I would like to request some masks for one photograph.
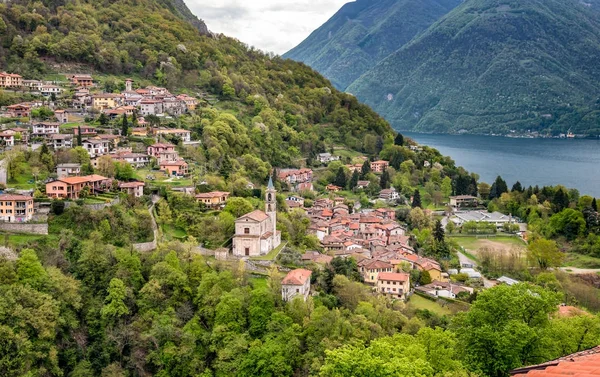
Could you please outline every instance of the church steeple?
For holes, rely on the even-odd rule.
[[[273,182],[272,177],[270,176],[266,192],[265,203],[265,211],[267,215],[271,218],[271,222],[273,235],[277,234],[276,233],[276,191]]]

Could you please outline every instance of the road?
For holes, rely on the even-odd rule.
[[[570,274],[593,274],[600,273],[600,269],[586,269],[571,267],[560,267],[559,269]]]
[[[457,252],[457,256],[462,267],[463,264],[470,264],[474,266],[474,268],[478,268],[478,263],[475,261],[471,259],[462,253],[461,252]],[[497,285],[488,279],[482,276],[483,281],[484,285],[484,288],[491,288]]]

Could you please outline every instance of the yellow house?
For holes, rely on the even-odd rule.
[[[363,275],[365,284],[366,283],[374,285],[378,282],[377,281],[379,273],[392,273],[394,268],[392,264],[379,260],[369,260],[365,259],[358,264],[360,271]]]
[[[0,220],[13,223],[18,222],[28,222],[33,218],[34,208],[33,198],[28,196],[18,195],[2,194],[0,197]]]
[[[229,192],[225,192],[213,191],[215,192],[203,193],[197,194],[195,197],[198,201],[204,203],[208,207],[214,208],[224,205],[230,194]]]
[[[118,95],[111,93],[102,93],[92,96],[92,108],[95,110],[101,111],[114,108],[117,106],[117,101]]]

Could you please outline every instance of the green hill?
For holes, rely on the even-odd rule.
[[[438,132],[507,133],[511,130],[565,132],[569,129],[576,133],[589,134],[600,134],[600,64],[600,20],[597,1],[561,0],[467,0],[420,35],[384,60],[346,89],[370,105],[399,129]]]
[[[217,119],[218,115],[205,111],[189,122],[204,137],[205,147],[218,166],[224,155],[239,157],[245,154],[254,154],[276,166],[290,165],[292,161],[324,151],[334,144],[342,144],[353,149],[365,151],[365,135],[371,135],[381,140],[393,134],[390,126],[374,112],[351,96],[335,90],[326,79],[303,64],[271,56],[250,48],[237,40],[221,35],[214,36],[205,32],[206,27],[178,0],[118,0],[114,1],[80,0],[45,1],[16,0],[0,4],[0,69],[21,74],[27,78],[40,78],[50,73],[85,72],[111,74],[122,80],[126,76],[147,80],[177,91],[186,88],[196,93],[204,93],[219,100],[219,111],[235,114],[229,125],[218,122],[207,130],[216,134],[210,137],[201,118]]]
[[[364,73],[408,42],[416,35],[426,29],[442,16],[459,4],[462,0],[360,0],[345,5],[328,21],[295,48],[284,55],[284,57],[304,62],[326,76],[338,88],[343,90]]]

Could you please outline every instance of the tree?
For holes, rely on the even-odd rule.
[[[437,242],[442,243],[445,241],[445,233],[444,229],[440,220],[436,220],[435,226],[433,234],[434,238]]]
[[[415,189],[411,206],[413,208],[418,208],[416,207],[422,208],[422,205],[420,191],[417,189]]]
[[[403,146],[404,142],[404,138],[402,134],[400,133],[398,133],[395,138],[394,143],[395,145],[399,146]]]
[[[108,124],[109,123],[109,119],[108,118],[104,112],[102,112],[99,117],[98,120],[100,124],[104,126]]]
[[[491,200],[496,198],[500,198],[502,194],[508,192],[508,188],[506,182],[500,177],[502,176],[498,176],[495,181],[492,185],[490,189],[489,199]]]
[[[233,169],[233,167],[231,161],[228,156],[224,156],[222,160],[219,172],[221,176],[222,176],[226,179],[228,179]]]
[[[591,207],[597,212],[598,212],[598,208],[596,198],[594,198],[592,202]]]
[[[60,200],[56,199],[51,202],[51,211],[54,215],[59,216],[63,213],[65,208],[65,204],[63,200]]]
[[[359,174],[358,170],[354,170],[354,171],[351,177],[349,187],[351,189],[355,189],[358,185],[359,178]]]
[[[115,176],[115,164],[113,161],[112,157],[108,155],[102,155],[98,160],[98,170],[101,175],[106,177],[111,178]]]
[[[16,263],[17,269],[17,275],[18,279],[21,284],[28,285],[37,290],[41,290],[44,286],[48,279],[47,273],[38,258],[34,250],[30,249],[24,249]]]
[[[442,181],[441,187],[441,191],[445,198],[446,196],[446,198],[452,195],[452,181],[450,177],[446,176]]]
[[[133,127],[137,127],[138,125],[137,112],[135,109],[132,113],[132,125]]]
[[[77,136],[76,143],[77,141],[77,146],[82,146],[82,135],[81,128],[78,124],[77,129]]]
[[[429,272],[425,270],[421,271],[419,282],[420,285],[426,285],[432,283],[432,279],[431,276]]]
[[[555,212],[560,212],[564,209],[569,207],[570,199],[569,201],[569,196],[565,189],[561,187],[558,187],[556,192],[554,195],[552,202],[554,204],[555,208]]]
[[[371,173],[371,170],[370,163],[367,159],[363,164],[361,168],[361,176],[360,178],[364,180],[369,173]]]
[[[520,182],[518,180],[513,186],[511,190],[513,192],[520,192],[522,193],[524,191],[522,186]]]
[[[105,299],[105,303],[100,312],[103,319],[110,322],[130,313],[129,310],[125,304],[125,299],[127,295],[126,288],[122,280],[114,277],[110,282],[107,296]]]
[[[236,218],[238,218],[252,211],[253,209],[252,203],[247,200],[247,199],[239,197],[229,198],[223,210],[230,213]]]
[[[552,216],[549,223],[549,230],[550,236],[559,235],[563,235],[569,240],[573,240],[585,232],[586,226],[586,222],[584,218],[583,213],[574,209],[568,208]]]
[[[548,240],[540,238],[533,241],[528,245],[528,251],[527,256],[529,261],[541,269],[545,270],[551,267],[557,267],[561,265],[564,258],[564,254],[559,249],[555,241]]]
[[[335,177],[335,179],[334,184],[342,188],[346,188],[347,180],[346,174],[343,166],[340,166]]]
[[[385,169],[382,174],[380,180],[380,185],[381,189],[389,189],[390,187],[390,177],[389,173],[387,169]]]
[[[127,116],[127,114],[123,114],[123,116],[121,126],[121,136],[126,137],[128,134],[128,130],[129,126]]]
[[[541,336],[542,331],[549,325],[549,314],[556,311],[559,300],[557,294],[531,284],[522,283],[511,286],[502,285],[483,291],[479,294],[468,312],[457,315],[453,321],[453,327],[457,335],[458,348],[466,367],[472,371],[479,371],[481,375],[493,377],[505,377],[511,369],[544,361],[539,355],[544,355],[545,343]]]

